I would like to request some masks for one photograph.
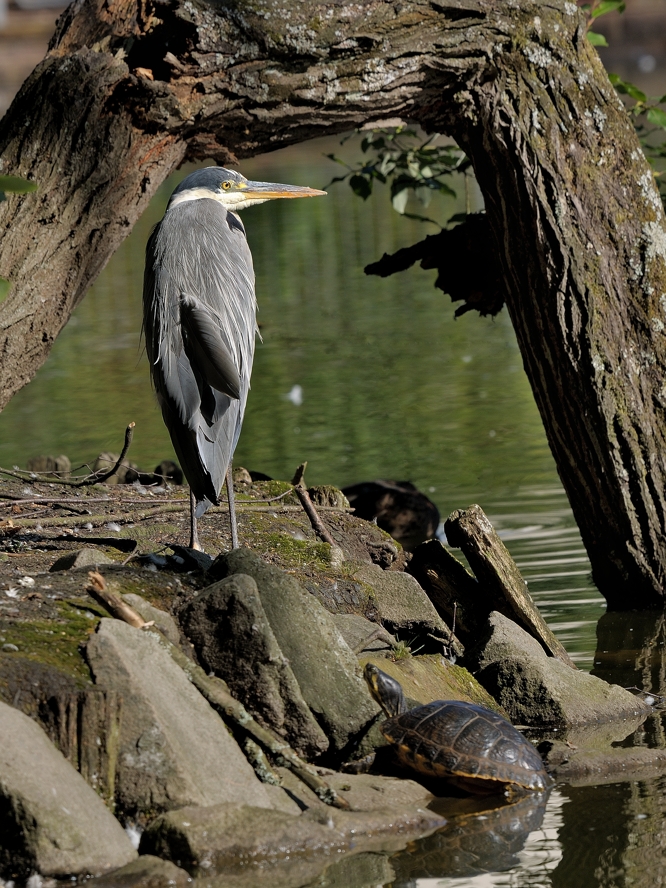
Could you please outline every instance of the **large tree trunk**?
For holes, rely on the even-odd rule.
[[[356,4],[304,2],[285,5],[274,0],[223,4],[136,0],[77,0],[62,17],[49,54],[26,82],[4,120],[0,140],[2,171],[27,176],[40,184],[36,195],[12,196],[0,208],[0,272],[15,283],[0,311],[0,407],[35,374],[69,315],[166,176],[184,160],[211,157],[223,163],[319,135],[398,115],[455,136],[471,157],[484,195],[505,289],[505,295],[547,434],[592,562],[595,582],[613,607],[661,606],[666,575],[665,421],[666,228],[659,198],[630,122],[586,39],[575,3],[484,0],[363,0]]]

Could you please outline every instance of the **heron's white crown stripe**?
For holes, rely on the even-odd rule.
[[[167,208],[167,211],[185,202],[202,199],[209,199],[214,200],[221,204],[227,209],[235,211],[266,202],[267,199],[249,199],[241,192],[221,192],[217,193],[207,188],[194,188],[178,193],[172,197]]]

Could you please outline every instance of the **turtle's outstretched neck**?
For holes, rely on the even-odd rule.
[[[403,691],[400,683],[371,663],[367,663],[364,670],[364,676],[374,699],[382,708],[388,718],[400,715],[408,710]]]

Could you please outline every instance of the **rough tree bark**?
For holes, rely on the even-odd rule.
[[[5,118],[0,136],[1,169],[39,182],[37,194],[11,197],[0,208],[0,273],[16,283],[0,310],[0,406],[33,376],[71,312],[168,173],[186,159],[212,158],[223,163],[319,135],[398,115],[453,135],[470,155],[483,193],[509,310],[550,443],[593,566],[594,579],[613,607],[662,606],[666,564],[665,419],[666,228],[659,198],[631,124],[585,36],[575,3],[558,0],[374,0],[285,3],[280,0],[214,3],[203,0],[76,0],[61,18],[48,55],[27,80]]]

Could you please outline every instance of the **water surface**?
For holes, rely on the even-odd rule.
[[[589,564],[551,456],[506,311],[493,320],[468,314],[456,321],[449,298],[433,288],[435,272],[416,269],[383,280],[363,275],[362,266],[435,230],[396,215],[382,195],[363,204],[346,186],[334,186],[327,198],[269,203],[243,213],[254,257],[263,341],[257,348],[251,394],[235,462],[279,478],[289,478],[300,461],[308,460],[308,482],[343,485],[379,478],[413,481],[437,503],[443,517],[476,501],[485,509],[517,561],[540,608],[579,666],[625,684],[646,681],[657,691],[664,672],[660,654],[652,661],[641,653],[644,637],[661,637],[662,629],[637,622],[635,651],[626,635],[633,627],[606,617],[597,653],[596,626],[606,607],[589,578]],[[147,470],[173,453],[150,387],[148,369],[140,343],[141,284],[145,241],[181,172],[164,187],[73,316],[35,380],[15,397],[0,417],[0,465],[24,465],[31,455],[67,453],[74,463],[90,463],[100,451],[119,449],[127,422],[137,422],[131,457]],[[428,840],[391,861],[383,860],[371,883],[351,865],[345,886],[380,885],[458,888],[512,886],[585,888],[666,884],[663,825],[666,802],[663,779],[592,787],[556,787],[541,810],[508,814],[500,842],[482,838],[484,820],[463,824],[464,854],[447,838]],[[241,170],[250,177],[322,187],[338,171],[321,153],[337,149],[337,140],[321,141],[243,163]],[[653,742],[662,742],[663,728],[650,729]],[[453,212],[453,201],[428,212]],[[636,673],[637,659],[647,665]]]

